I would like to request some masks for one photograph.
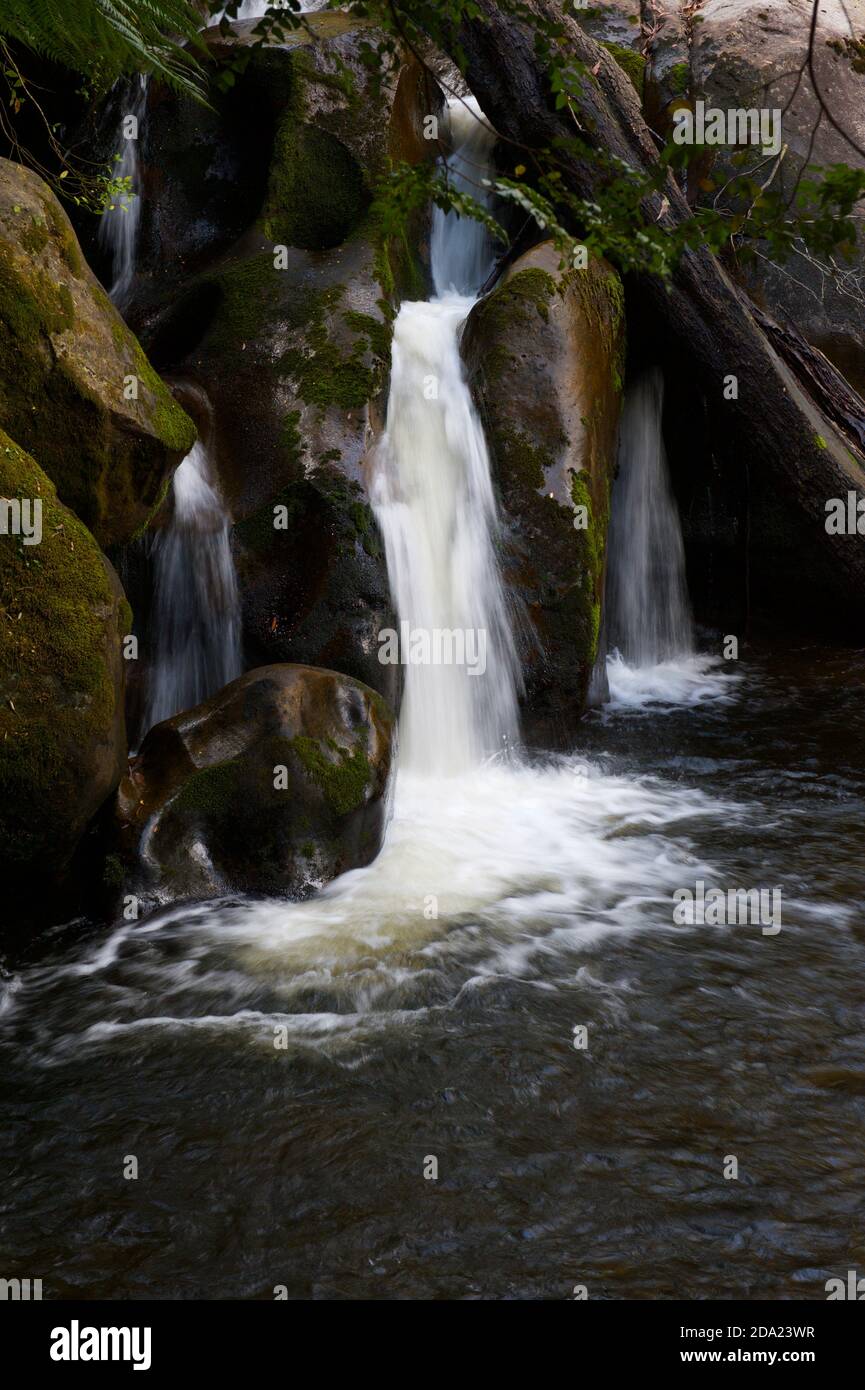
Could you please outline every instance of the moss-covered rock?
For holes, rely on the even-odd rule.
[[[380,847],[384,821],[384,795],[389,774],[392,717],[386,703],[372,690],[335,672],[302,666],[274,665],[248,672],[203,705],[156,726],[146,738],[118,792],[115,826],[116,891],[136,893],[150,902],[213,895],[231,891],[301,896],[347,870],[370,862]]]
[[[646,66],[646,59],[642,54],[631,48],[620,45],[613,42],[605,41],[601,45],[607,49],[625,74],[629,77],[642,102],[644,92],[644,86]]]
[[[247,231],[230,250],[199,269],[147,329],[151,354],[160,368],[199,383],[214,404],[214,456],[221,489],[236,521],[234,544],[243,600],[245,649],[255,663],[297,662],[340,669],[396,699],[398,671],[376,661],[376,633],[393,622],[385,562],[367,492],[368,460],[384,418],[394,313],[401,294],[427,294],[420,250],[426,227],[404,245],[384,244],[368,205],[373,185],[390,160],[417,160],[437,155],[436,143],[423,139],[423,120],[443,104],[440,91],[410,54],[398,62],[379,92],[360,52],[373,39],[368,26],[342,16],[310,15],[310,22],[326,40],[313,47],[302,34],[260,49],[249,49],[246,29],[230,42],[212,32],[207,40],[215,56],[248,52],[248,64],[238,84],[261,115],[261,138],[270,140],[268,175],[262,197],[247,207]],[[173,160],[168,123],[162,123],[159,146],[169,171]],[[288,525],[274,526],[275,508],[285,509]],[[354,91],[344,90],[343,69],[353,78]]]
[[[567,736],[584,705],[598,642],[610,493],[621,399],[624,355],[624,306],[622,285],[615,271],[602,260],[590,259],[587,269],[561,272],[553,245],[546,243],[525,254],[512,267],[504,283],[472,310],[464,333],[463,350],[472,389],[486,427],[507,536],[506,576],[512,591],[525,608],[533,636],[522,653],[526,675],[525,720],[530,735],[555,740]]]
[[[105,547],[127,540],[145,524],[159,500],[168,477],[195,440],[194,427],[164,385],[83,260],[71,225],[50,190],[32,171],[0,159],[0,425],[37,458],[65,501]]]
[[[33,459],[0,430],[0,556],[0,875],[10,904],[25,918],[51,890],[62,893],[64,874],[88,822],[116,786],[125,767],[122,639],[131,627],[131,615],[118,579],[85,526],[58,500],[53,483]],[[41,539],[32,545],[13,531],[6,502],[41,502]]]

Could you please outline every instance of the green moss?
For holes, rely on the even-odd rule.
[[[0,536],[0,780],[4,793],[0,806],[0,858],[7,865],[50,872],[67,852],[68,806],[81,803],[81,783],[91,776],[97,747],[112,740],[115,715],[115,667],[121,634],[105,624],[117,601],[97,544],[82,523],[58,501],[54,486],[35,460],[0,430],[0,497],[42,500],[42,542],[29,547],[13,536]]]
[[[38,255],[24,260],[11,244],[0,244],[0,418],[21,446],[31,451],[58,487],[61,499],[75,511],[104,546],[125,542],[147,521],[170,460],[166,452],[182,457],[195,441],[195,427],[175,401],[101,289],[94,285],[76,286],[69,263],[75,261],[74,233],[49,198],[43,202],[44,220],[37,216],[28,228],[32,239],[61,239],[64,273],[52,251],[49,274]],[[122,401],[123,377],[134,373],[144,388],[136,405]],[[119,412],[139,418],[142,429],[120,427]],[[65,338],[60,351],[57,338]]]
[[[646,59],[640,54],[630,49],[609,41],[602,41],[601,45],[608,51],[622,70],[629,77],[642,102],[644,90]]]
[[[22,282],[19,268],[15,265],[7,248],[0,245],[0,338],[7,339],[7,334],[2,332],[3,326],[16,341],[0,343],[0,353],[4,359],[4,380],[14,382],[21,368],[20,351],[29,357],[40,340],[70,330],[74,324],[74,306],[68,287],[54,285],[36,264],[28,264],[26,287]]]
[[[197,434],[195,426],[189,417],[176,401],[169,389],[147,359],[139,342],[130,334],[133,347],[135,374],[153,397],[153,402],[147,419],[160,440],[170,451],[185,455],[193,447]]]
[[[186,781],[172,804],[172,809],[182,815],[216,821],[224,818],[239,802],[243,781],[242,765],[240,759],[231,759],[197,771]]]
[[[345,146],[333,135],[312,125],[302,124],[295,110],[289,108],[284,112],[277,129],[262,220],[263,233],[274,243],[315,250],[325,249],[341,244],[359,223],[370,201],[362,170]]]
[[[382,362],[390,361],[392,338],[392,324],[388,319],[380,320],[371,315],[355,311],[348,311],[343,316],[344,322],[357,335],[366,337],[369,348]]]
[[[331,757],[326,756],[320,742],[305,736],[298,736],[290,743],[307,775],[322,791],[328,803],[337,814],[346,815],[360,806],[365,799],[371,775],[370,765],[362,746],[357,746],[350,755],[332,740],[326,740]]]
[[[666,74],[666,84],[674,97],[681,97],[686,96],[690,88],[691,76],[689,62],[683,61],[672,66]]]
[[[357,482],[332,469],[319,468],[310,481],[320,496],[324,497],[333,509],[336,521],[352,542],[357,541],[371,558],[380,559],[383,553],[379,532],[371,507],[365,499],[363,490]]]
[[[548,322],[550,303],[557,291],[556,281],[552,275],[539,268],[529,268],[516,273],[478,305],[474,311],[477,321],[477,329],[488,347],[484,362],[484,372],[494,383],[514,362],[512,348],[505,345],[515,343],[521,328],[528,328],[535,315]]]
[[[230,265],[216,275],[206,275],[196,282],[197,287],[212,286],[217,289],[221,300],[217,328],[210,340],[215,347],[234,352],[247,341],[254,338],[273,311],[275,292],[275,277],[286,273],[275,269],[272,253],[264,253]],[[289,327],[304,322],[307,295],[299,290],[295,300],[288,298]]]
[[[815,442],[818,448],[824,450],[828,447],[825,438],[818,434],[815,437]]]
[[[32,218],[29,226],[24,228],[20,234],[20,241],[22,246],[31,257],[39,255],[45,248],[49,240],[49,234],[45,221],[37,218]]]
[[[614,269],[597,260],[590,260],[587,270],[570,270],[560,281],[560,291],[563,295],[569,290],[576,291],[581,301],[582,307],[610,360],[610,367],[614,390],[623,392],[626,348],[625,329],[626,320],[624,287],[620,276]]]
[[[343,286],[334,286],[309,296],[303,342],[285,352],[279,360],[279,373],[294,378],[298,396],[307,403],[323,409],[333,405],[346,409],[362,408],[380,390],[388,367],[390,348],[390,326],[368,315],[350,311],[341,314],[342,322],[355,339],[344,349],[338,341],[336,317],[345,291]]]
[[[502,426],[494,428],[491,442],[499,472],[523,486],[538,491],[544,488],[546,472],[556,461],[553,451],[534,441],[529,436],[512,426]]]
[[[76,279],[84,279],[86,272],[85,262],[75,232],[59,204],[49,193],[42,200],[43,211],[53,239],[57,245],[64,263]]]

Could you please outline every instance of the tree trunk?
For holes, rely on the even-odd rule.
[[[756,310],[708,250],[698,249],[684,252],[669,286],[649,274],[628,277],[646,305],[661,338],[677,350],[707,400],[718,432],[717,452],[722,459],[747,459],[752,470],[765,470],[785,500],[795,505],[829,565],[839,593],[845,598],[854,627],[865,629],[865,535],[829,536],[825,530],[827,500],[853,492],[865,499],[865,455],[862,450],[865,404],[823,356],[814,352],[790,328],[782,329]],[[514,163],[530,163],[530,154],[580,134],[568,109],[557,111],[528,26],[501,12],[493,0],[477,0],[485,18],[464,25],[459,40],[468,58],[467,82],[502,138],[514,142]],[[645,171],[657,162],[657,150],[643,118],[635,89],[607,51],[595,43],[550,0],[530,0],[533,11],[565,26],[573,55],[588,67],[577,114],[581,131],[592,144]],[[662,192],[645,200],[645,217],[672,229],[692,215],[672,175]],[[571,189],[579,196],[593,197],[599,173],[594,165],[560,150],[556,152]],[[738,380],[738,399],[724,400],[724,379],[732,374]]]

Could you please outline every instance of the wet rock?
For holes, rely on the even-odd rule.
[[[53,483],[32,458],[0,430],[0,688],[0,871],[6,892],[6,916],[26,918],[48,911],[72,895],[65,875],[87,823],[118,784],[126,763],[123,690],[122,638],[131,628],[131,613],[116,575],[82,522],[58,500]],[[17,535],[9,520],[23,516],[28,523]]]
[[[119,886],[151,903],[212,896],[234,891],[302,896],[347,870],[369,863],[379,850],[385,817],[385,792],[390,768],[392,717],[384,701],[372,690],[335,672],[302,666],[272,665],[248,672],[208,701],[153,728],[118,790],[114,834]]]
[[[77,513],[103,548],[123,542],[148,523],[176,466],[195,440],[194,427],[172,397],[84,261],[70,222],[50,190],[33,172],[3,159],[0,163],[0,423],[37,460],[56,486],[60,499]]]
[[[385,563],[367,491],[367,458],[384,419],[392,320],[401,294],[425,297],[428,285],[419,252],[427,230],[419,226],[412,250],[382,240],[369,205],[375,180],[391,160],[435,157],[438,147],[423,138],[423,117],[441,108],[441,94],[410,56],[377,89],[360,53],[375,37],[367,25],[339,14],[309,16],[326,41],[313,47],[302,34],[258,50],[249,47],[249,25],[232,41],[212,30],[208,40],[215,58],[246,53],[249,62],[236,88],[250,108],[269,153],[256,196],[245,197],[246,229],[226,254],[213,257],[223,243],[207,242],[199,258],[207,262],[166,311],[152,312],[175,271],[166,260],[144,285],[138,306],[159,368],[200,385],[214,402],[214,452],[220,487],[235,520],[234,545],[244,607],[244,642],[251,662],[298,662],[337,668],[396,698],[395,671],[376,660],[378,630],[393,623]],[[150,135],[150,150],[160,149],[166,193],[174,184],[168,123],[161,136]],[[356,81],[355,95],[345,95],[337,66],[343,63]]]
[[[503,513],[507,546],[505,573],[510,590],[527,621],[523,625],[523,659],[526,681],[524,724],[530,736],[555,741],[565,737],[583,710],[598,644],[610,492],[621,398],[624,345],[623,291],[618,276],[606,262],[592,259],[585,270],[559,271],[557,251],[547,242],[515,261],[502,285],[472,310],[464,332],[463,351],[472,390],[484,422]]]

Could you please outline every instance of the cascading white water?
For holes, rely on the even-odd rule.
[[[685,556],[679,517],[670,482],[662,431],[664,377],[657,367],[643,374],[627,389],[620,428],[619,472],[613,491],[608,545],[605,617],[606,644],[611,654],[605,660],[612,703],[635,709],[654,703],[682,704],[725,695],[728,682],[718,674],[718,658],[697,655],[685,575]]]
[[[121,309],[128,303],[134,276],[141,208],[141,161],[140,148],[146,109],[149,78],[145,75],[139,75],[136,80],[133,98],[129,110],[124,112],[120,130],[121,158],[112,171],[113,176],[129,178],[129,194],[120,196],[114,206],[103,214],[99,230],[100,245],[112,256],[112,282],[109,293],[111,299]],[[127,137],[123,124],[129,116],[135,120],[135,135]]]
[[[240,606],[236,575],[230,548],[229,519],[213,482],[206,446],[199,438],[179,466],[173,478],[173,515],[153,543],[154,597],[150,626],[154,636],[153,660],[149,672],[144,730],[182,710],[189,709],[221,688],[242,673]]]
[[[608,546],[607,621],[610,642],[632,666],[648,666],[691,653],[695,646],[685,578],[684,548],[677,508],[671,488],[662,435],[663,376],[656,368],[639,378],[627,391],[620,428],[619,469],[613,496]]]
[[[459,332],[491,263],[486,232],[476,221],[436,210],[432,239],[432,272],[438,296],[430,302],[404,304],[395,323],[387,428],[378,452],[371,500],[384,540],[391,586],[401,623],[434,641],[434,633],[458,633],[464,652],[476,658],[471,665],[424,661],[407,666],[400,730],[402,766],[416,773],[459,773],[477,765],[485,756],[507,746],[516,736],[519,672],[495,550],[498,522],[484,434],[466,383],[459,351]],[[464,172],[470,163],[477,196],[482,196],[481,178],[489,174],[489,154],[495,136],[473,102],[452,106],[451,127],[458,143],[450,163]]]
[[[730,818],[737,809],[682,785],[619,776],[576,756],[543,760],[484,758],[516,724],[517,671],[495,556],[496,523],[485,443],[462,376],[457,347],[459,328],[473,300],[447,293],[427,304],[405,304],[397,320],[387,428],[373,485],[396,601],[411,627],[484,625],[489,635],[485,676],[471,676],[464,667],[408,666],[393,812],[379,856],[370,866],[345,874],[304,902],[241,900],[177,906],[142,923],[122,923],[84,962],[76,959],[34,980],[29,997],[64,980],[86,984],[88,1008],[54,1044],[60,1056],[82,1047],[110,1047],[131,1032],[198,1029],[254,1035],[272,1054],[274,1025],[289,1031],[296,1046],[318,1048],[350,1039],[373,1044],[383,1027],[420,1027],[438,1012],[472,1007],[491,983],[545,972],[544,989],[572,989],[579,955],[607,934],[671,930],[671,895],[675,887],[713,873],[680,838],[705,817]],[[235,602],[222,512],[209,538],[209,558],[177,522],[214,510],[201,446],[179,473],[180,504],[175,526],[162,537],[157,602],[166,684],[192,664],[190,634],[203,613],[212,622],[222,581],[227,613]],[[464,239],[477,238],[477,228],[453,218],[436,228],[437,284],[461,283],[447,265],[466,264]],[[191,703],[198,695],[174,688],[163,709]],[[202,577],[215,568],[224,581]],[[487,262],[474,261],[481,279]]]

